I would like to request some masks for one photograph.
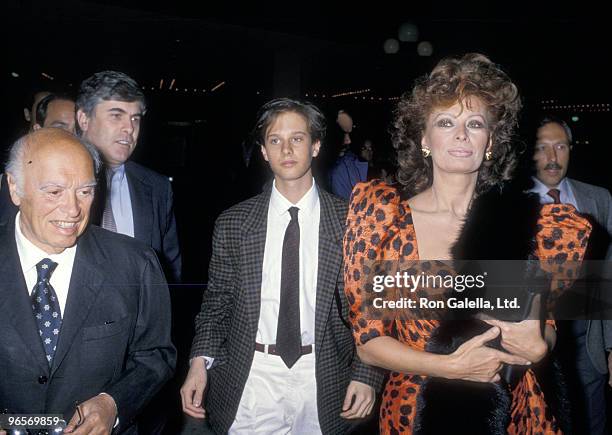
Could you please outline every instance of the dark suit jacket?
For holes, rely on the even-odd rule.
[[[607,246],[603,246],[603,252],[594,260],[602,260],[605,255],[606,263],[602,265],[609,272],[609,263],[612,259],[612,244],[610,240],[612,233],[612,197],[607,189],[584,183],[568,178],[569,183],[576,198],[578,208],[580,212],[591,216],[599,228],[605,234],[599,233],[600,237],[606,240]],[[607,364],[606,349],[612,349],[612,321],[609,317],[610,313],[596,314],[596,319],[590,320],[587,325],[587,352],[593,364],[598,371],[603,374],[608,373]],[[609,304],[612,303],[609,296],[610,290],[608,281],[608,288],[603,288],[600,293],[599,300],[605,301]],[[594,229],[590,239],[597,237]],[[600,307],[595,307],[595,311],[600,313]],[[608,274],[607,279],[612,279]]]
[[[167,278],[171,282],[179,282],[181,277],[181,257],[173,206],[173,197],[172,188],[168,178],[134,162],[129,161],[124,164],[128,182],[134,222],[134,238],[141,241],[155,250],[161,263]],[[92,210],[92,223],[100,225],[106,197],[105,182],[100,182],[95,203]]]
[[[175,366],[176,352],[170,340],[170,300],[166,282],[154,252],[134,239],[92,226],[79,238],[59,340],[51,369],[46,360],[18,256],[14,233],[14,219],[6,225],[0,225],[0,383],[0,409],[7,409],[12,413],[62,413],[66,421],[73,416],[76,401],[82,402],[102,392],[110,394],[116,402],[119,419],[118,433],[137,433],[135,419],[145,405],[172,375]]]
[[[222,213],[216,223],[213,238],[213,251],[209,269],[209,282],[202,301],[202,308],[196,319],[196,332],[190,356],[207,356],[215,358],[215,363],[209,371],[209,389],[206,395],[206,407],[212,428],[218,433],[226,433],[235,418],[244,387],[248,377],[255,349],[255,341],[259,318],[262,269],[267,227],[267,216],[271,189],[269,185],[264,193],[238,204]],[[342,244],[347,208],[344,201],[319,189],[320,207],[318,276],[316,293],[315,337],[317,396],[319,423],[324,434],[340,434],[347,431],[348,423],[339,416],[348,384],[352,380],[363,382],[378,390],[381,386],[383,373],[362,363],[356,356],[351,330],[343,323],[338,310],[342,311],[344,319],[348,318],[348,306],[343,289],[342,260]],[[335,301],[335,291],[340,297],[340,309]]]

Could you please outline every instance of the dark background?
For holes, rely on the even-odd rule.
[[[382,154],[392,168],[392,155],[387,132],[396,99],[411,87],[415,78],[429,71],[441,57],[473,51],[483,52],[504,68],[519,86],[524,102],[520,137],[529,144],[534,136],[529,123],[546,111],[567,119],[574,132],[575,143],[569,176],[610,188],[612,181],[608,148],[611,123],[612,81],[610,74],[610,25],[600,17],[598,9],[582,2],[564,6],[548,3],[452,3],[432,2],[431,6],[371,2],[363,6],[331,2],[240,3],[129,1],[7,0],[0,7],[0,96],[0,152],[4,158],[6,148],[26,129],[22,111],[33,91],[62,89],[75,94],[80,81],[98,70],[113,69],[128,73],[143,86],[149,106],[134,159],[172,178],[183,255],[185,284],[172,290],[175,316],[175,338],[182,356],[187,353],[206,275],[213,221],[222,210],[261,189],[261,160],[257,149],[249,170],[242,160],[242,146],[247,144],[257,108],[274,96],[292,96],[308,99],[319,105],[333,122],[337,110],[343,108],[353,113],[357,128],[374,132]],[[419,27],[419,40],[433,43],[432,57],[418,56],[416,42],[402,42],[398,54],[384,54],[383,41],[397,37],[398,27],[409,20]],[[176,382],[180,383],[185,364],[183,357]],[[367,90],[342,97],[337,94]]]

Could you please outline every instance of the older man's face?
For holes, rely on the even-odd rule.
[[[12,201],[20,208],[20,228],[26,238],[46,253],[57,254],[76,244],[78,238],[84,231],[88,223],[95,185],[95,179],[92,159],[87,151],[75,138],[65,131],[57,129],[42,129],[29,135],[23,160],[23,191],[19,194],[15,178],[11,173],[8,179]]]

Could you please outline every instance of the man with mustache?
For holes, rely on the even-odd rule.
[[[124,73],[113,71],[104,71],[96,73],[81,83],[76,103],[78,127],[84,139],[96,147],[101,154],[105,164],[102,174],[105,179],[99,186],[100,191],[92,213],[94,223],[98,223],[106,229],[133,237],[152,247],[158,255],[169,282],[179,282],[181,274],[181,258],[174,214],[172,188],[167,178],[151,170],[129,160],[137,144],[142,120],[146,112],[145,98],[138,84]]]
[[[612,260],[612,245],[609,238],[612,233],[612,197],[607,189],[591,185],[566,177],[572,146],[572,133],[567,123],[555,117],[547,116],[540,121],[533,156],[536,172],[533,191],[539,194],[541,203],[569,203],[576,207],[578,211],[590,217],[594,227],[590,242],[591,260]],[[610,373],[609,382],[612,386],[612,353],[606,354],[612,346],[612,320],[602,320],[603,315],[594,313],[599,307],[587,308],[591,320],[577,320],[569,322],[559,322],[560,346],[567,346],[566,352],[569,357],[569,366],[576,370],[569,379],[577,378],[579,392],[574,398],[574,406],[579,414],[575,428],[578,433],[604,434],[606,422],[605,388],[606,380],[606,373]],[[595,236],[598,227],[600,237]]]

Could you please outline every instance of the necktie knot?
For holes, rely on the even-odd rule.
[[[559,204],[561,203],[560,198],[560,190],[558,189],[550,189],[547,193],[547,195],[554,199],[553,200],[555,204]]]
[[[290,207],[288,210],[291,217],[291,221],[297,221],[299,208],[295,207]]]
[[[112,186],[113,178],[117,172],[117,169],[109,166],[106,169],[106,177],[108,189],[110,190]]]
[[[57,266],[58,264],[49,259],[50,258],[45,258],[39,262],[36,266],[38,278],[39,282],[44,280],[48,281],[51,275]]]

